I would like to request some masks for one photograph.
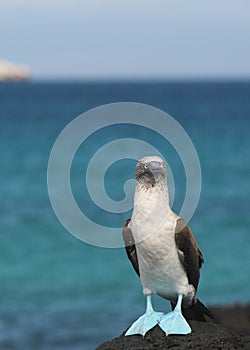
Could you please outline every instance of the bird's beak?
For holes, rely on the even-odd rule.
[[[160,176],[164,174],[164,169],[162,163],[157,161],[152,161],[147,163],[148,167],[145,171],[145,173],[144,173],[149,180],[153,182],[157,181],[160,177]]]

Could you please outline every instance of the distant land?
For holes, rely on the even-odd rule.
[[[30,77],[30,73],[29,69],[26,65],[20,64],[15,64],[11,62],[4,60],[0,60],[0,81],[21,81],[28,80]]]

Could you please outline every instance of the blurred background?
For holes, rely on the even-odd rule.
[[[250,211],[250,146],[249,141],[250,119],[250,4],[245,0],[202,3],[197,0],[183,1],[78,1],[46,1],[15,0],[1,3],[0,22],[1,43],[0,54],[0,118],[1,122],[0,223],[0,349],[93,349],[103,341],[119,335],[145,308],[139,280],[130,265],[123,249],[105,249],[89,246],[70,235],[58,221],[50,205],[47,190],[47,165],[51,149],[59,133],[75,117],[91,108],[108,103],[126,101],[146,103],[162,109],[174,117],[184,128],[191,138],[198,153],[202,169],[202,191],[199,204],[190,224],[205,258],[198,295],[207,306],[250,302],[250,281],[249,277]],[[175,180],[176,197],[172,208],[178,212],[185,194],[185,173],[173,150],[149,130],[134,128],[117,128],[93,136],[88,142],[88,153],[116,137],[136,137],[156,145],[160,151],[166,152]],[[82,171],[84,149],[79,149],[72,166],[72,188],[82,210],[87,207],[94,217],[99,217],[91,203],[84,201],[84,175]],[[107,190],[114,200],[119,198],[124,182],[124,167],[115,166],[107,175]],[[168,302],[155,298],[156,308],[168,311]],[[127,218],[127,213],[117,217],[115,223],[119,228]],[[133,177],[134,162],[127,164],[128,175]],[[101,217],[108,226],[110,217]]]

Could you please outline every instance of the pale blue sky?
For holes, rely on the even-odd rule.
[[[28,64],[35,78],[134,78],[222,78],[250,78],[250,0],[213,0],[209,1],[195,0],[72,0],[4,0],[0,6],[0,58]]]

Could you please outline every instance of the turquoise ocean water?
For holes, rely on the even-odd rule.
[[[0,349],[50,350],[55,349],[93,349],[100,343],[121,333],[144,309],[144,302],[139,281],[128,262],[123,249],[105,249],[87,245],[70,235],[58,221],[50,205],[47,189],[47,165],[51,149],[58,135],[67,124],[82,112],[103,104],[122,101],[141,102],[160,108],[172,115],[184,128],[192,139],[200,159],[202,171],[202,193],[197,209],[190,224],[205,258],[198,294],[202,301],[208,305],[250,301],[250,280],[249,276],[250,258],[250,142],[249,138],[250,122],[250,83],[246,82],[152,83],[45,83],[0,84],[1,155],[0,190],[1,201],[0,212]],[[118,126],[106,130],[90,139],[85,148],[89,155],[108,141],[121,137],[133,136],[151,142],[167,153],[176,183],[174,209],[178,212],[184,194],[185,178],[181,164],[172,150],[148,130]],[[121,227],[128,213],[114,217],[100,213],[85,197],[82,172],[79,175],[84,149],[80,149],[72,166],[72,189],[82,210],[87,208],[89,217],[105,224],[112,222]],[[107,190],[111,197],[118,200],[124,185],[124,165],[118,163],[107,173]],[[168,309],[168,302],[155,299],[158,309]],[[128,176],[133,177],[134,163],[127,162]]]

